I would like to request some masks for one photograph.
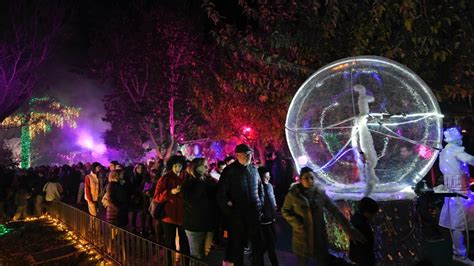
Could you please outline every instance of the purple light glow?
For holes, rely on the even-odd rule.
[[[194,155],[197,156],[200,154],[200,148],[198,144],[195,144],[193,150]]]
[[[92,150],[94,147],[94,142],[92,138],[89,133],[84,131],[80,131],[78,134],[77,144],[80,146],[89,150]]]
[[[100,154],[104,154],[105,153],[107,149],[105,145],[106,144],[100,143],[98,144],[97,144],[96,148],[96,152]]]
[[[77,139],[76,143],[81,147],[90,151],[92,151],[92,155],[95,157],[94,155],[101,155],[105,153],[106,153],[107,149],[106,145],[100,140],[98,140],[94,139],[88,131],[84,130],[80,130],[77,135]]]

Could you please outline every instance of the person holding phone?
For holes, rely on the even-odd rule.
[[[160,202],[165,202],[164,210],[165,213],[162,219],[162,225],[164,232],[164,244],[169,248],[176,249],[175,241],[176,235],[176,231],[178,231],[179,241],[179,248],[182,253],[189,254],[189,246],[186,234],[183,227],[184,205],[183,195],[181,192],[181,187],[185,180],[184,173],[185,158],[183,156],[175,155],[170,157],[170,158],[166,164],[166,170],[164,176],[157,182],[154,198],[155,201]]]

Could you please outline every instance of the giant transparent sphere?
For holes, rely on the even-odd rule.
[[[357,199],[369,193],[371,197],[381,200],[386,200],[408,198],[414,195],[411,188],[427,174],[435,160],[441,147],[442,115],[436,99],[432,92],[422,79],[405,66],[385,58],[372,56],[361,56],[339,60],[323,67],[314,74],[299,88],[290,105],[286,121],[286,134],[289,147],[298,169],[309,165],[317,174],[318,182],[324,187],[329,195],[336,199]]]

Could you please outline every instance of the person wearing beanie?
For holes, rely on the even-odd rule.
[[[261,224],[262,210],[264,203],[264,193],[262,184],[257,169],[252,163],[253,150],[247,144],[238,144],[235,149],[236,158],[237,160],[225,168],[219,180],[217,195],[217,202],[229,225],[229,243],[226,252],[225,261],[233,263],[236,265],[244,265],[244,247],[250,239],[252,251],[252,265],[256,266],[264,264],[263,258],[261,232]]]

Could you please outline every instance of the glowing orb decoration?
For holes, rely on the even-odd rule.
[[[372,56],[362,56],[343,59],[329,64],[320,69],[314,74],[299,88],[290,105],[286,121],[286,136],[291,153],[298,168],[309,166],[317,172],[318,182],[324,187],[329,195],[336,199],[358,199],[365,195],[381,200],[410,198],[414,195],[411,188],[428,172],[435,160],[441,147],[442,115],[435,97],[427,85],[407,67],[385,58]]]

